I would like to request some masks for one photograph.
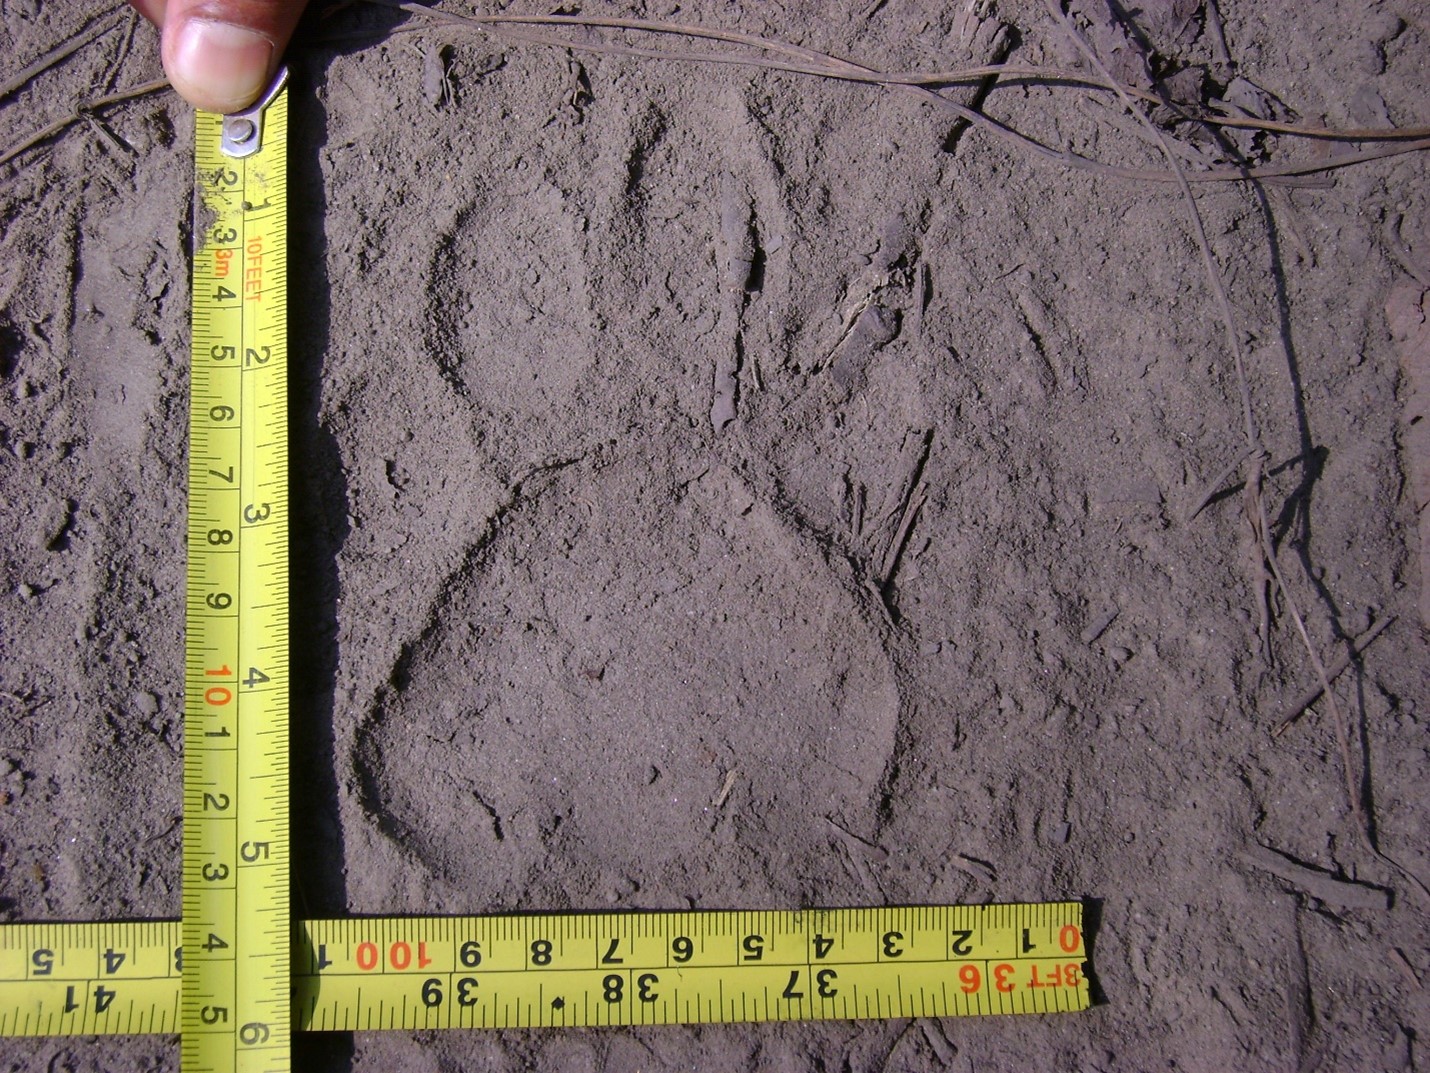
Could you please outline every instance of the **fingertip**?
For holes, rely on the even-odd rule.
[[[275,53],[274,43],[268,36],[249,28],[200,17],[191,17],[166,28],[163,52],[165,67],[171,81],[180,94],[197,108],[218,113],[234,112],[249,106],[259,97],[270,79]]]
[[[131,6],[150,22],[156,26],[162,28],[165,21],[165,0],[130,0]]]

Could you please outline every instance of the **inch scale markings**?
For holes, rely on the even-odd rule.
[[[1090,993],[1081,903],[750,912],[709,911],[450,917],[388,917],[306,921],[295,926],[278,986],[297,1031],[421,1030],[568,1027],[1055,1013],[1087,1009]],[[179,1011],[179,922],[0,926],[0,1035],[99,1034],[172,1030]]]
[[[287,977],[290,955],[288,796],[288,526],[286,437],[287,407],[286,276],[287,98],[282,74],[262,103],[238,116],[196,115],[196,248],[193,271],[185,714],[181,1028],[183,1068],[189,1073],[289,1070],[290,1015],[288,995],[273,982]]]

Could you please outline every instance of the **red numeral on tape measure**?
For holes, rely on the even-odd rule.
[[[414,965],[412,946],[407,941],[397,940],[389,946],[387,960],[388,964],[394,971],[405,971]],[[380,953],[376,942],[366,941],[359,944],[354,951],[354,958],[358,968],[363,971],[372,971],[378,968],[380,960]],[[419,970],[431,964],[432,959],[427,952],[426,943],[418,941],[417,945],[415,965]]]
[[[962,966],[959,970],[960,989],[966,994],[974,994],[981,988],[982,980],[981,972],[977,966],[969,964]]]

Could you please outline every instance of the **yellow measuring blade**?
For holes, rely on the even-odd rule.
[[[180,924],[176,921],[0,925],[0,1036],[40,1036],[165,1033],[179,1031]]]
[[[287,98],[282,80],[260,106],[235,116],[196,116],[196,208],[193,280],[185,705],[181,1060],[185,1071],[288,1070],[290,1025],[287,980],[290,957],[288,794],[288,590],[286,182]]]
[[[745,912],[617,913],[319,920],[298,924],[285,951],[294,1026],[301,1030],[345,1030],[558,1027],[1050,1013],[1085,1010],[1091,1002],[1081,903]],[[172,1032],[179,1014],[178,923],[0,925],[0,1036]],[[286,975],[271,987],[288,1002]]]

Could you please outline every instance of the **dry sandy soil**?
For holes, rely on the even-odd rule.
[[[1413,1070],[1430,1035],[1427,774],[1430,675],[1410,441],[1411,384],[1384,309],[1397,288],[1409,336],[1430,279],[1430,169],[1423,153],[1356,165],[1298,186],[1211,184],[1196,191],[1246,354],[1246,383],[1266,456],[1263,503],[1286,589],[1266,582],[1246,510],[1247,449],[1238,376],[1177,187],[1050,164],[908,92],[748,68],[599,55],[494,40],[358,4],[312,18],[292,56],[295,776],[296,902],[307,914],[831,905],[1090,899],[1101,1004],[1090,1013],[1046,1018],[305,1038],[297,1047],[303,1070]],[[170,93],[109,109],[0,168],[0,920],[178,915],[191,115]],[[1081,27],[1119,76],[1199,104],[1217,97],[1300,123],[1369,127],[1430,122],[1430,16],[1419,0],[1221,0],[1226,52],[1196,0],[1077,1]],[[1007,0],[971,19],[962,0],[798,0],[765,4],[615,0],[587,7],[771,35],[887,69],[941,69],[992,56],[1067,68],[1078,54],[1038,0]],[[106,32],[5,100],[0,140],[9,144],[95,94],[157,76],[155,35],[117,8]],[[987,112],[1050,145],[1141,168],[1166,165],[1107,95],[1025,81],[992,89]],[[0,1041],[0,1069],[59,1071],[177,1069],[174,1039]],[[3,0],[6,75],[104,15],[79,1]],[[1328,664],[1371,625],[1395,619],[1336,682],[1344,737],[1324,700],[1275,738],[1285,707],[1316,681],[1291,608]],[[1196,170],[1237,151],[1280,162],[1344,150],[1239,133],[1222,145],[1161,113],[1183,166]],[[1322,874],[1287,881],[1248,861],[1261,846]],[[1388,907],[1347,907],[1332,877],[1392,893]],[[1269,593],[1269,645],[1260,641],[1260,593]]]

